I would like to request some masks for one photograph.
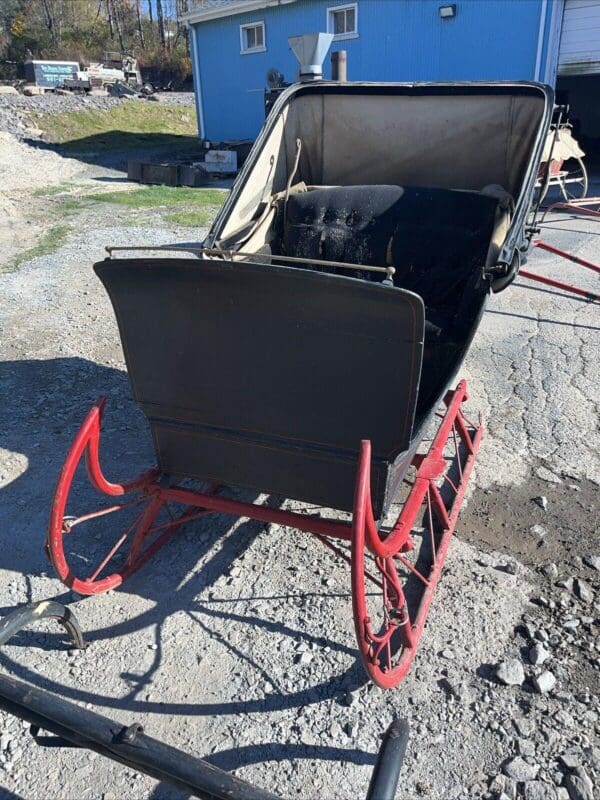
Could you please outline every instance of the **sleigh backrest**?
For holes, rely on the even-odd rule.
[[[373,444],[375,483],[385,484],[387,464],[408,448],[411,438],[422,361],[424,310],[421,298],[404,290],[345,277],[271,265],[183,258],[159,259],[106,260],[94,265],[113,302],[134,395],[151,425],[159,466],[167,473],[205,478],[341,508],[351,508],[355,468],[361,440],[369,438]]]

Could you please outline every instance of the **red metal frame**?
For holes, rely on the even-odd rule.
[[[522,269],[518,273],[523,277],[541,283],[584,297],[589,300],[596,302],[600,301],[600,295],[585,289],[580,288],[559,280],[550,278]],[[534,240],[534,246],[559,256],[576,264],[600,274],[600,265],[594,263],[586,260],[548,244],[539,238]]]
[[[117,587],[167,543],[184,523],[215,512],[293,527],[311,534],[350,564],[355,627],[361,658],[372,681],[387,689],[400,683],[410,667],[442,569],[483,430],[481,422],[473,424],[463,415],[462,404],[468,398],[465,380],[445,397],[446,410],[436,435],[427,454],[414,456],[415,477],[401,511],[392,527],[376,526],[370,496],[371,442],[362,441],[357,474],[352,522],[333,520],[233,500],[216,494],[219,487],[211,483],[198,490],[161,484],[159,470],[151,470],[124,484],[109,483],[103,475],[99,460],[99,444],[104,398],[91,409],[73,442],[60,475],[52,507],[46,549],[60,580],[79,594],[97,594]],[[140,509],[88,577],[78,577],[69,566],[65,553],[65,540],[82,524],[138,505]],[[97,491],[112,498],[134,493],[138,495],[131,501],[110,505],[74,518],[66,515],[67,502],[74,474],[84,456],[89,480]],[[364,591],[366,579],[378,587],[380,629],[377,633],[367,607],[374,599]],[[419,558],[424,554],[426,565],[413,563],[406,554],[415,549],[419,514],[423,517]],[[410,615],[404,592],[408,580],[420,587]],[[120,548],[128,542],[129,552],[122,566],[108,570]],[[185,505],[185,510],[176,517],[170,509],[171,504]],[[450,468],[457,470],[454,479],[449,474]],[[158,519],[167,512],[166,523]],[[366,560],[374,562],[367,569]]]

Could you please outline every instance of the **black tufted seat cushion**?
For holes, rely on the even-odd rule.
[[[375,266],[387,266],[391,257],[391,242],[400,211],[400,202],[405,190],[401,186],[368,186],[326,187],[290,196],[287,202],[283,244],[286,253],[300,257],[338,261]]]
[[[455,306],[476,265],[483,267],[494,229],[498,200],[477,192],[387,185],[324,187],[292,195],[288,198],[282,240],[284,253],[295,256],[377,266],[393,265],[396,269],[395,284],[420,294],[428,308]],[[363,277],[381,280],[381,276],[365,273]]]

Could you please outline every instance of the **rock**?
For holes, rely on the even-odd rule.
[[[530,527],[530,533],[539,538],[543,538],[547,534],[547,530],[542,526],[538,524],[536,524]]]
[[[528,764],[520,755],[509,760],[503,767],[503,772],[509,777],[518,782],[522,782],[531,781],[535,779],[539,770],[538,766]]]
[[[11,759],[15,764],[22,756],[23,752],[21,747],[15,747],[11,752]]]
[[[594,602],[594,592],[589,583],[582,579],[578,578],[574,582],[574,593],[581,601],[587,604],[590,604]]]
[[[499,800],[502,798],[505,800],[516,800],[517,783],[510,778],[502,774],[498,774],[489,782],[489,788],[493,796]]]
[[[575,727],[575,721],[572,715],[568,713],[565,709],[559,709],[554,716],[554,720],[558,723],[558,729],[562,729],[571,728]]]
[[[558,484],[562,483],[561,478],[550,470],[545,467],[541,466],[534,471],[538,477],[546,482]]]
[[[546,783],[539,781],[532,781],[525,783],[523,793],[524,800],[555,800],[556,796],[556,792],[554,787]]]
[[[489,782],[489,790],[494,796],[501,795],[503,792],[505,784],[506,776],[502,775],[495,775]]]
[[[445,649],[441,651],[441,656],[446,659],[449,660],[454,660],[455,656],[454,652],[449,649]]]
[[[351,706],[355,705],[358,701],[360,695],[358,690],[347,690],[344,697],[345,703],[347,706]]]
[[[569,795],[570,800],[594,800],[593,787],[593,783],[583,768],[579,767],[573,773],[566,776],[564,783]]]
[[[535,746],[534,742],[530,739],[520,739],[517,744],[518,748],[518,752],[520,756],[526,757],[530,757],[534,756],[535,752]]]
[[[308,651],[303,652],[297,657],[296,662],[302,665],[306,665],[310,664],[313,659],[313,654]]]
[[[520,737],[530,737],[535,731],[536,726],[534,721],[526,718],[515,717],[513,719],[513,723]]]
[[[583,559],[584,563],[595,570],[600,571],[600,556],[585,556]]]
[[[529,651],[528,655],[530,662],[534,665],[542,665],[552,654],[541,644],[535,644]]]
[[[344,727],[344,729],[348,737],[355,739],[358,733],[359,728],[357,720],[347,721]]]
[[[591,746],[585,748],[585,753],[592,768],[596,770],[600,770],[600,747]]]
[[[563,622],[563,628],[572,631],[579,627],[580,623],[578,619],[575,619],[571,618],[573,619],[568,619]]]
[[[548,500],[546,496],[541,495],[533,498],[533,502],[534,502],[541,508],[545,511],[547,510],[548,502]]]
[[[317,741],[315,737],[310,730],[305,729],[301,732],[300,737],[300,741],[305,745],[309,746],[313,746],[317,745]]]
[[[533,678],[533,683],[536,690],[542,694],[549,692],[556,686],[556,677],[550,671],[546,670],[539,675]]]
[[[561,580],[557,581],[555,585],[560,588],[563,588],[570,592],[573,592],[574,582],[572,578],[568,578]]]
[[[581,756],[576,753],[572,752],[568,752],[563,754],[559,757],[559,761],[567,770],[572,771],[578,768],[581,764]]]
[[[542,566],[541,571],[548,579],[553,580],[558,577],[558,566],[554,563],[549,563]]]
[[[519,659],[511,658],[504,661],[498,664],[495,670],[495,674],[498,680],[505,685],[522,685],[525,679],[525,675],[522,663]]]

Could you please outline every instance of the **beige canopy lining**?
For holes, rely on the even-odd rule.
[[[524,176],[544,112],[544,96],[494,94],[470,95],[408,95],[323,93],[297,96],[283,109],[229,215],[219,239],[227,237],[254,217],[261,202],[266,202],[274,194],[285,190],[297,152],[296,139],[302,139],[302,151],[298,171],[293,180],[315,185],[388,184],[473,190],[478,191],[490,184],[500,184],[518,201]]]

